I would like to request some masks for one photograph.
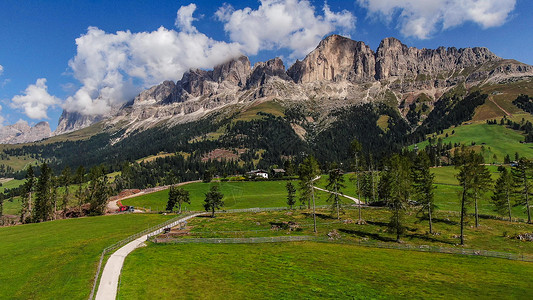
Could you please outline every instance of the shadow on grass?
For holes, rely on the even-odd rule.
[[[422,234],[412,234],[405,236],[410,239],[418,239],[430,242],[443,243],[451,245],[453,245],[456,243],[449,241],[447,241],[443,239],[439,239],[434,237],[430,235]]]
[[[317,218],[319,218],[325,220],[336,219],[336,218],[332,216],[327,214],[317,213],[316,214]],[[302,214],[306,216],[307,217],[312,217],[312,213],[304,213]]]
[[[381,241],[386,242],[396,242],[396,240],[392,238],[386,237],[384,237],[378,234],[374,233],[370,233],[362,231],[356,230],[346,229],[340,228],[339,231],[345,233],[354,235],[362,237],[366,237],[372,239]]]
[[[383,227],[387,227],[388,225],[388,223],[384,222],[370,221],[366,221],[366,223],[370,225],[374,225]]]

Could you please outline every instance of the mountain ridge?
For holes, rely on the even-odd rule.
[[[315,99],[320,109],[326,111],[343,106],[376,101],[393,101],[400,102],[422,92],[426,94],[434,101],[450,88],[460,83],[472,85],[533,76],[533,67],[513,60],[502,59],[485,48],[479,47],[458,49],[454,47],[431,49],[408,47],[396,38],[384,38],[375,51],[363,42],[336,35],[330,35],[322,40],[302,61],[298,60],[287,69],[280,58],[257,63],[252,67],[247,56],[239,56],[209,70],[191,69],[177,82],[167,81],[143,91],[131,101],[105,116],[85,116],[78,113],[64,111],[54,134],[58,135],[80,129],[103,120],[107,127],[126,127],[125,135],[164,123],[171,125],[196,120],[213,111],[228,105],[243,104],[259,100],[280,99],[289,102],[295,102]]]

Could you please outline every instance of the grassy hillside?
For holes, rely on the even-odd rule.
[[[191,204],[184,204],[190,210],[203,210],[203,204],[205,197],[205,193],[207,193],[212,185],[219,185],[221,191],[224,195],[225,209],[234,209],[264,207],[286,207],[286,199],[287,193],[285,185],[287,181],[249,181],[247,182],[213,182],[208,184],[204,183],[191,183],[182,187],[190,192]],[[168,189],[154,193],[140,196],[120,201],[125,205],[131,205],[138,207],[150,208],[153,210],[164,210],[168,199]],[[328,197],[321,193],[317,193],[323,196],[317,200],[317,205],[321,205],[326,204],[325,199]],[[297,186],[297,181],[292,182]]]
[[[518,132],[504,126],[496,125],[489,125],[485,123],[475,123],[473,124],[463,125],[445,130],[444,129],[443,134],[437,135],[437,138],[442,138],[443,143],[447,144],[451,142],[452,144],[459,143],[470,146],[474,143],[475,149],[482,153],[487,163],[491,163],[495,162],[499,163],[503,162],[505,155],[509,155],[513,159],[516,152],[521,156],[533,158],[533,144],[523,144],[524,136]],[[418,144],[419,149],[423,149],[428,144],[428,140]],[[496,159],[493,158],[496,154]]]
[[[216,244],[152,245],[136,250],[126,258],[120,284],[119,299],[156,298],[160,299],[183,298],[222,299],[309,299],[314,298],[359,299],[382,298],[457,298],[464,299],[481,298],[506,299],[531,297],[530,279],[533,275],[533,264],[521,262],[470,256],[462,256],[359,247],[359,246],[304,242],[300,243],[260,244]]]
[[[104,248],[130,235],[141,231],[151,226],[164,222],[169,216],[148,214],[144,215],[133,214],[61,220],[37,224],[32,224],[0,228],[0,257],[2,257],[2,268],[0,268],[0,299],[88,299],[99,256]]]

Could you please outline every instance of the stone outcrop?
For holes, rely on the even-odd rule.
[[[58,125],[54,133],[55,135],[62,134],[82,129],[100,121],[104,118],[104,116],[86,115],[76,112],[69,112],[64,109],[58,121]]]
[[[408,47],[395,38],[386,38],[380,44],[376,53],[376,79],[379,80],[395,76],[415,78],[420,74],[435,77],[440,74],[454,70],[460,70],[467,67],[478,66],[488,62],[502,60],[485,48],[467,48],[461,49],[440,47],[434,50],[430,49],[419,49],[412,47]]]
[[[375,70],[375,54],[369,47],[362,42],[357,42],[347,38],[337,35],[332,35],[323,40],[303,61],[297,61],[288,71],[288,75],[297,83],[302,83],[318,81],[341,81],[346,80],[352,82],[366,82],[374,80]]]
[[[0,144],[12,144],[25,143],[37,141],[50,137],[52,133],[48,122],[40,122],[31,128],[26,121],[20,121],[12,125],[4,126],[0,128]]]

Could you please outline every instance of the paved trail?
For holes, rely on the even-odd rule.
[[[360,201],[356,198],[346,195],[345,195],[341,193],[336,193],[341,196],[351,200],[355,202],[356,204],[360,204]],[[324,189],[314,186],[313,186],[315,189],[326,192],[330,193],[335,194],[335,193],[335,192]]]
[[[122,267],[125,259],[127,255],[140,246],[146,241],[148,237],[159,234],[163,231],[163,227],[153,232],[146,235],[144,235],[120,248],[110,256],[104,268],[98,288],[95,299],[99,300],[116,299],[119,279]],[[184,221],[206,213],[198,213],[180,219],[164,227],[173,227]]]

